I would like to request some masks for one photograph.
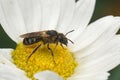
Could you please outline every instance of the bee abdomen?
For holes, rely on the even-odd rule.
[[[25,45],[30,45],[38,42],[42,39],[39,37],[31,37],[27,38],[24,38],[23,43]]]

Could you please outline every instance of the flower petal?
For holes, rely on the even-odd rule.
[[[65,32],[68,31],[68,28],[72,20],[73,14],[74,14],[75,4],[75,0],[60,0],[61,4],[60,3],[61,7],[60,5],[61,10],[60,8],[60,14],[58,24],[56,29],[61,32]]]
[[[18,0],[18,2],[20,9],[22,13],[26,28],[27,28],[27,32],[39,31],[40,30],[41,22],[41,17],[42,19],[41,14],[41,5],[40,0]]]
[[[29,80],[25,75],[25,73],[21,70],[16,67],[13,67],[9,65],[4,64],[0,64],[0,80]]]
[[[119,65],[120,61],[120,35],[116,35],[118,36],[114,36],[113,39],[112,39],[107,43],[102,46],[104,47],[102,47],[90,55],[87,56],[80,59],[79,60],[80,67],[78,64],[77,70],[76,68],[75,74],[70,77],[71,78],[67,80],[75,80],[73,79],[78,80],[82,79],[85,80],[107,80],[108,76],[109,76],[107,72],[112,69],[118,65]]]
[[[84,56],[89,55],[93,52],[98,49],[100,49],[100,47],[101,47],[105,44],[110,40],[112,39],[110,38],[114,38],[113,37],[119,29],[120,27],[120,17],[115,17],[113,22],[112,23],[109,27],[109,29],[105,32],[103,33],[105,34],[103,34],[98,38],[94,41],[95,42],[91,44],[87,47],[82,50],[81,49],[81,53],[84,53],[80,55],[82,56],[80,57],[86,57]],[[79,51],[78,50],[78,52],[79,52]]]
[[[38,73],[35,74],[34,77],[39,80],[62,80],[64,79],[57,74],[51,71],[45,70],[47,71],[45,71]]]
[[[74,15],[70,25],[69,26],[68,25],[69,29],[68,31],[72,30],[76,30],[72,33],[74,33],[74,36],[69,35],[68,34],[68,38],[70,36],[70,38],[74,40],[78,39],[79,36],[81,36],[81,34],[85,29],[90,21],[91,18],[94,10],[96,0],[79,0],[77,3],[74,13]]]
[[[15,66],[11,61],[11,57],[9,52],[12,51],[10,49],[6,49],[6,51],[2,49],[0,49],[0,64],[4,64],[9,65],[15,67]],[[5,54],[6,54],[6,55],[5,56]],[[8,56],[7,57],[7,55],[8,55]]]
[[[23,17],[20,10],[16,0],[8,0],[10,1],[6,0],[0,0],[0,22],[7,34],[16,42],[18,42],[19,36],[21,34],[26,32],[25,25],[23,19]]]
[[[78,71],[78,74],[80,70],[80,74],[81,73],[87,74],[93,72],[91,73],[96,72],[98,72],[103,71],[101,72],[106,72],[112,69],[118,65],[120,64],[120,34],[119,36],[115,36],[114,38],[104,45],[99,49],[92,53],[92,54],[80,59],[79,58],[79,63],[84,64],[82,65],[77,69],[80,69],[76,71]]]
[[[84,31],[83,35],[82,35],[77,39],[74,41],[75,45],[73,45],[71,49],[74,48],[73,51],[78,51],[82,50],[87,47],[89,47],[89,45],[91,45],[98,39],[99,40],[101,36],[101,40],[102,38],[106,38],[106,36],[109,37],[111,35],[115,34],[119,28],[120,22],[120,18],[119,17],[115,18],[117,17],[108,16],[106,17],[105,17],[101,19],[100,19],[93,23],[89,25],[87,29]]]
[[[3,49],[1,50],[0,51],[0,80],[29,80],[25,75],[25,73],[21,70],[19,69],[11,62],[5,57],[4,56],[3,54],[6,54],[7,53],[8,55],[9,53],[8,54],[7,52],[11,51],[6,49],[5,53],[4,51]],[[16,73],[17,73],[17,74],[16,75]]]
[[[9,48],[5,49],[0,49],[0,54],[6,58],[8,60],[12,61],[11,56],[11,51],[14,49],[10,49]]]
[[[96,73],[84,74],[74,75],[67,79],[70,80],[108,80],[109,73],[100,72],[98,73],[94,72]]]
[[[55,29],[56,26],[58,21],[60,10],[60,0],[41,0],[42,12],[42,20],[41,25],[42,29],[41,27],[42,30]]]

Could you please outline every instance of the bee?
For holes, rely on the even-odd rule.
[[[54,55],[52,50],[49,46],[49,44],[53,43],[57,45],[55,46],[57,46],[59,42],[60,44],[64,49],[63,45],[67,46],[68,42],[68,40],[72,43],[74,42],[72,41],[66,37],[67,34],[72,32],[75,30],[72,30],[68,32],[64,35],[63,33],[60,33],[54,30],[45,30],[47,31],[42,31],[27,33],[19,36],[22,38],[25,38],[23,40],[23,44],[26,45],[31,45],[37,43],[41,41],[42,41],[44,46],[45,45],[47,44],[47,47],[51,54],[53,58],[54,61]],[[42,44],[39,44],[39,45],[34,48],[34,49],[28,57],[28,60],[35,52]]]

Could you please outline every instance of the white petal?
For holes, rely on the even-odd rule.
[[[24,20],[23,22],[23,17],[20,10],[18,5],[16,1],[17,0],[0,0],[0,22],[7,34],[16,42],[18,42],[19,36],[21,34],[26,32],[25,27]]]
[[[80,74],[74,75],[67,79],[70,80],[108,80],[109,73],[101,72],[98,73],[94,72],[93,73],[87,74]]]
[[[10,49],[6,49],[6,51],[2,49],[0,49],[0,80],[28,80],[28,78],[26,77],[24,72],[16,67],[13,63],[6,58],[5,53],[7,55],[7,53],[8,55],[11,50]],[[3,56],[3,54],[4,54],[4,55]],[[7,57],[8,57],[9,56],[7,56]],[[16,75],[16,73],[17,73],[17,74]]]
[[[71,50],[72,48],[74,52],[75,51],[79,50],[79,51],[87,47],[93,43],[100,37],[105,34],[107,33],[105,32],[109,31],[110,34],[114,34],[114,33],[118,28],[120,26],[115,26],[115,27],[113,26],[117,24],[120,25],[120,19],[118,18],[117,20],[116,18],[111,16],[106,16],[108,17],[105,17],[101,19],[100,19],[93,23],[88,26],[87,28],[79,38],[74,41],[74,43],[76,44],[72,45]],[[110,29],[115,29],[113,31]]]
[[[75,7],[75,0],[60,0],[61,4],[60,3],[61,6],[59,19],[57,27],[57,30],[61,32],[68,32],[69,27],[72,20]]]
[[[9,65],[15,67],[15,66],[11,61],[11,57],[9,52],[12,51],[10,49],[6,49],[6,52],[4,48],[4,50],[2,49],[0,49],[0,63],[3,64]],[[5,56],[5,54],[6,54],[6,55]],[[8,56],[7,57],[7,55],[8,55]]]
[[[34,77],[39,80],[63,80],[63,78],[59,76],[59,75],[54,72],[46,70],[47,71],[40,72],[35,74]]]
[[[71,23],[68,28],[70,29],[68,31],[72,30],[76,30],[72,33],[74,33],[74,36],[69,35],[67,36],[71,36],[69,37],[74,40],[77,39],[79,38],[77,37],[82,36],[80,34],[82,33],[90,21],[91,18],[94,10],[96,0],[79,0],[77,3],[74,13],[74,15]]]
[[[103,34],[98,38],[91,44],[87,47],[82,50],[81,49],[80,52],[84,54],[81,54],[81,57],[84,57],[91,54],[93,52],[98,49],[100,49],[100,47],[101,47],[105,44],[110,40],[112,39],[110,38],[114,38],[113,37],[119,29],[120,27],[120,17],[115,17],[113,22],[112,23],[109,27],[109,29],[105,32],[103,33],[105,34]],[[78,51],[78,52],[79,52],[79,51]]]
[[[22,13],[24,20],[27,30],[27,32],[39,31],[40,30],[41,22],[41,17],[42,19],[41,14],[41,5],[40,0],[18,0],[18,3],[22,12]]]
[[[90,73],[97,72],[101,71],[106,72],[112,69],[118,65],[120,64],[120,34],[119,36],[115,36],[112,40],[107,43],[98,50],[93,53],[92,54],[85,57],[79,60],[81,61],[78,61],[82,64],[84,64],[77,68],[80,70],[76,70],[79,72],[77,73],[82,73],[86,74]]]
[[[12,61],[11,57],[11,53],[13,49],[9,49],[9,48],[6,49],[2,48],[4,49],[0,49],[0,54],[6,58],[8,60]]]
[[[29,80],[25,75],[25,73],[21,70],[16,67],[13,67],[9,65],[3,64],[0,63],[0,80]]]
[[[60,11],[60,0],[41,0],[42,12],[42,20],[41,24],[42,30],[55,29],[55,28],[57,24]]]

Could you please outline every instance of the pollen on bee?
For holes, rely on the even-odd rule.
[[[30,58],[27,62],[27,59],[30,54],[38,44],[31,45],[30,47],[23,44],[24,43],[19,43],[14,51],[12,51],[12,57],[14,64],[15,64],[21,69],[25,71],[27,76],[33,80],[35,80],[35,78],[33,77],[35,73],[40,72],[46,70],[50,70],[57,73],[61,76],[66,80],[66,78],[70,77],[74,72],[75,69],[77,65],[77,62],[75,60],[73,55],[67,47],[62,48],[60,44],[59,43],[56,47],[56,44],[50,44],[50,48],[52,49],[54,56],[54,57],[50,54],[50,52],[47,47],[46,45],[41,45]],[[56,63],[56,64],[54,63],[53,58],[54,58],[54,59]]]

